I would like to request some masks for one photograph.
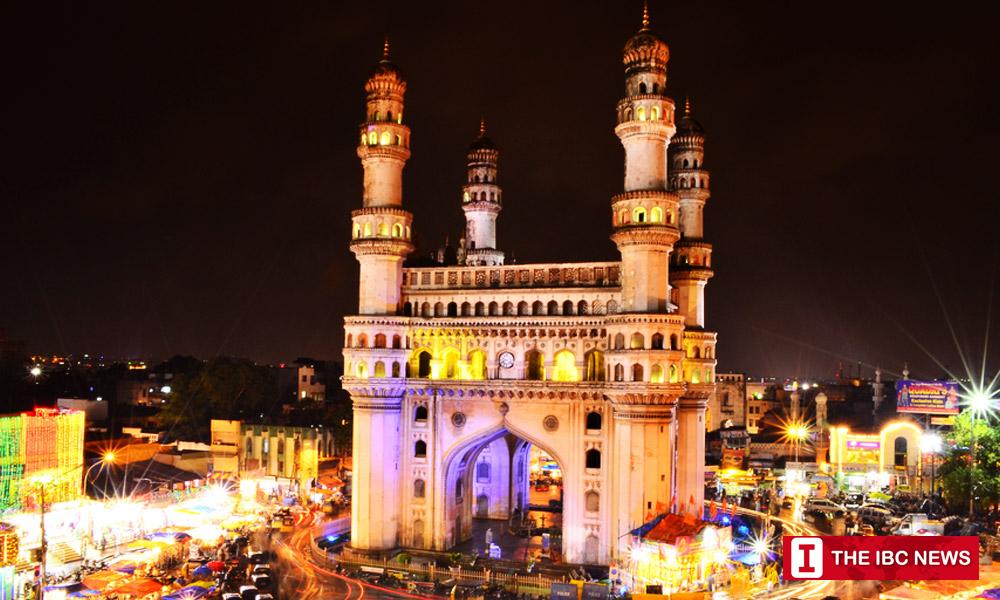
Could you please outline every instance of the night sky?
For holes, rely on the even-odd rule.
[[[357,263],[348,249],[351,209],[360,206],[362,169],[354,151],[364,107],[363,82],[380,57],[384,34],[409,83],[406,99],[413,153],[404,174],[404,206],[414,212],[418,252],[425,253],[462,230],[460,195],[466,149],[482,116],[501,151],[500,178],[505,200],[498,245],[521,262],[616,259],[610,236],[609,198],[622,189],[623,150],[613,132],[615,103],[624,93],[621,47],[640,25],[640,2],[476,2],[252,3],[192,2],[70,3],[7,16],[3,136],[7,153],[2,180],[0,326],[35,352],[154,357],[229,354],[276,362],[303,356],[339,360],[342,317],[356,310]],[[719,369],[780,376],[833,375],[839,362],[877,364],[897,373],[906,359],[917,377],[943,374],[925,351],[962,373],[957,347],[980,359],[992,284],[998,277],[998,103],[996,17],[950,3],[926,10],[912,3],[708,3],[653,1],[653,27],[671,47],[668,93],[681,105],[686,94],[706,132],[713,193],[706,210],[706,236],[714,245],[715,278],[708,284],[708,326],[719,331]],[[992,348],[1000,347],[1000,311],[995,311]],[[958,345],[949,333],[944,315],[951,317]],[[998,351],[990,349],[990,368],[996,371]]]

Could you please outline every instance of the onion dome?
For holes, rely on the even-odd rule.
[[[390,61],[389,54],[389,41],[387,36],[384,43],[382,60],[376,66],[371,75],[370,79],[394,79],[400,81],[404,80],[402,72],[394,63]]]
[[[496,150],[496,147],[494,143],[490,138],[486,136],[485,119],[481,119],[479,133],[478,137],[470,144],[469,149],[470,152],[477,150]]]
[[[691,107],[689,99],[685,99],[685,105],[683,114],[676,122],[676,136],[689,135],[704,136],[704,130],[701,124],[692,117],[691,112]]]
[[[669,49],[666,43],[650,29],[648,6],[644,4],[642,27],[635,35],[628,40],[624,48],[623,60],[627,73],[633,70],[644,70],[652,68],[665,69],[669,59]]]

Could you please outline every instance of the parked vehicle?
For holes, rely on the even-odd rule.
[[[855,510],[859,508],[864,502],[864,495],[860,493],[852,493],[846,495],[842,503],[844,507],[850,510]]]
[[[821,510],[833,513],[834,516],[841,517],[847,514],[847,508],[828,499],[824,498],[808,498],[804,504],[804,510]]]
[[[892,529],[892,535],[909,536],[932,536],[943,535],[945,523],[939,520],[933,520],[923,513],[911,513],[902,517],[899,521]]]
[[[857,514],[857,518],[859,525],[871,525],[876,531],[884,528],[891,524],[894,518],[892,512],[886,508],[875,504],[867,504],[858,509]]]
[[[250,585],[245,585],[240,587],[239,593],[242,600],[256,600],[259,590],[256,586]]]

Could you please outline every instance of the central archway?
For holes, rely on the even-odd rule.
[[[564,556],[565,541],[562,532],[562,496],[564,465],[552,450],[514,430],[507,424],[500,428],[473,436],[447,454],[444,460],[444,536],[446,549],[467,553],[483,553],[488,550],[487,537],[501,547],[503,559],[526,560],[541,550],[558,561]],[[542,473],[543,469],[532,463],[545,460],[545,471],[558,473],[555,477]],[[548,534],[547,546],[543,548],[543,534]]]

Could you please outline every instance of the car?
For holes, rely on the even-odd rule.
[[[256,600],[256,597],[260,591],[256,586],[250,585],[245,585],[240,587],[239,592],[241,600]]]
[[[264,594],[257,594],[255,598],[255,600],[274,600],[274,598],[271,594],[267,593],[262,593]]]
[[[873,505],[865,505],[858,509],[857,514],[857,518],[859,525],[870,525],[877,530],[884,528],[892,524],[894,517],[892,512],[884,507]]]
[[[239,593],[227,592],[222,595],[221,600],[243,600]]]
[[[268,575],[253,575],[252,579],[254,586],[261,590],[267,590],[271,589],[272,583],[272,578]]]
[[[834,516],[839,517],[846,515],[848,511],[846,507],[826,498],[810,498],[805,501],[804,506],[804,510],[821,510],[832,513]]]
[[[846,495],[844,501],[841,503],[849,510],[855,510],[861,506],[864,502],[864,495],[860,493],[852,493]]]
[[[270,564],[266,563],[255,564],[252,570],[252,574],[270,574],[271,570]]]

